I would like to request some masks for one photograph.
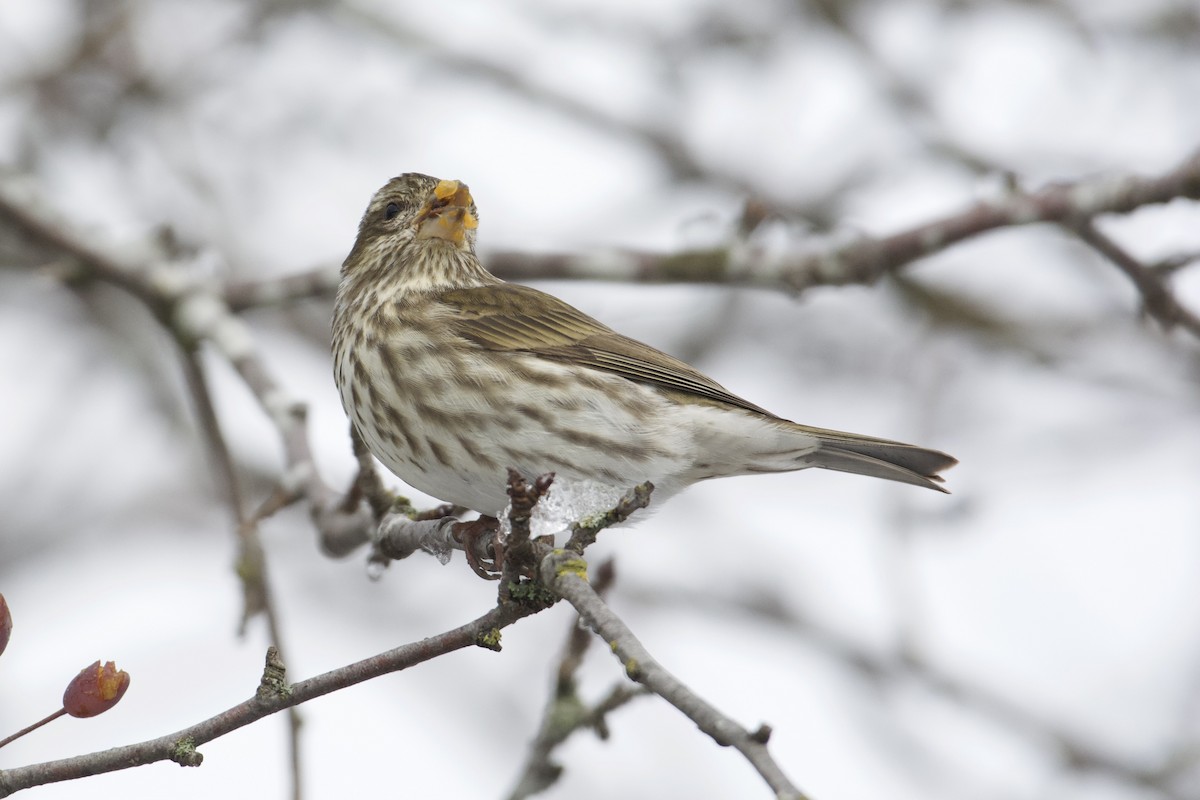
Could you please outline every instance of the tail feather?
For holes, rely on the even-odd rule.
[[[941,484],[943,479],[938,473],[955,465],[958,460],[942,452],[898,442],[826,430],[805,428],[805,432],[816,437],[821,446],[805,458],[810,465],[827,469],[875,477],[928,488],[945,493],[950,493]]]

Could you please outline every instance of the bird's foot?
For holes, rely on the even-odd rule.
[[[499,580],[503,571],[504,549],[501,541],[499,521],[495,517],[482,516],[475,520],[456,523],[453,528],[452,534],[455,540],[461,544],[468,564],[477,575],[486,580]]]

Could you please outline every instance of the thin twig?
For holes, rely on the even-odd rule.
[[[259,609],[264,612],[273,644],[280,645],[281,627],[270,597],[263,554],[256,523],[262,513],[248,519],[230,452],[221,430],[196,350],[201,342],[210,342],[235,367],[281,433],[289,468],[278,492],[262,508],[279,506],[287,497],[302,492],[310,501],[311,513],[328,551],[338,551],[330,542],[344,541],[348,530],[356,542],[365,541],[369,528],[359,515],[337,510],[334,493],[320,480],[307,442],[304,405],[287,397],[258,356],[248,328],[230,312],[210,287],[191,280],[179,269],[125,260],[77,237],[27,199],[23,202],[0,190],[0,214],[16,224],[24,234],[72,259],[80,275],[119,286],[144,303],[174,337],[183,351],[184,370],[218,480],[231,507],[242,547],[238,571],[244,586],[243,622]],[[295,799],[301,798],[299,716],[289,706],[289,742]]]
[[[1195,337],[1200,338],[1200,318],[1180,303],[1167,285],[1169,274],[1146,265],[1134,257],[1112,239],[1100,231],[1090,219],[1067,227],[1083,241],[1110,261],[1130,279],[1141,296],[1145,312],[1156,320],[1168,331],[1177,326],[1186,330]]]
[[[310,298],[330,296],[336,289],[340,278],[339,269],[322,266],[267,280],[244,280],[230,281],[223,287],[222,296],[231,310],[236,313],[254,308],[280,306]]]
[[[531,536],[531,519],[534,508],[550,489],[554,479],[554,473],[543,474],[528,482],[516,469],[508,468],[507,473],[507,492],[509,496],[509,532],[502,544],[503,554],[500,565],[502,571],[498,593],[500,602],[508,600],[512,591],[520,582],[522,576],[533,572],[535,553]]]
[[[1149,268],[1164,275],[1170,275],[1188,268],[1200,262],[1200,252],[1191,251],[1173,254],[1149,265]]]
[[[589,709],[578,696],[576,676],[586,653],[595,637],[579,625],[577,615],[572,621],[555,676],[553,688],[545,706],[536,736],[531,743],[521,771],[509,795],[510,800],[518,800],[543,791],[557,781],[563,768],[552,760],[553,751],[576,731],[591,728],[602,738],[607,738],[606,715],[646,692],[642,687],[633,687],[623,683],[614,687],[607,696]],[[609,558],[598,567],[591,586],[601,597],[611,585],[615,576],[613,561]]]
[[[581,100],[580,94],[559,92],[547,85],[536,84],[500,60],[482,57],[475,51],[462,48],[451,38],[434,42],[417,30],[401,25],[393,16],[377,12],[363,5],[340,5],[338,11],[359,26],[369,28],[373,35],[391,36],[407,51],[424,51],[435,54],[439,70],[458,73],[489,82],[501,89],[518,95],[528,101],[539,104],[602,133],[635,141],[649,148],[678,181],[704,180],[738,193],[752,193],[746,177],[700,161],[685,140],[665,127],[616,116],[591,103]]]
[[[181,355],[186,381],[192,396],[200,426],[218,480],[231,508],[240,545],[237,574],[243,587],[243,610],[239,632],[244,634],[247,621],[256,614],[262,613],[267,623],[269,640],[278,651],[283,651],[282,630],[269,581],[265,554],[256,521],[247,517],[234,462],[213,403],[207,377],[197,351],[193,348],[181,346]],[[288,711],[288,743],[293,800],[299,800],[303,797],[301,740],[299,734],[301,723],[298,711],[291,706]]]
[[[631,679],[643,685],[678,709],[718,744],[738,750],[756,770],[780,800],[804,800],[807,796],[794,785],[768,751],[769,728],[763,726],[754,732],[749,731],[699,696],[657,662],[623,622],[596,593],[586,578],[586,564],[579,555],[569,551],[556,551],[542,560],[540,570],[542,582],[574,606],[583,621],[608,643]]]
[[[212,401],[207,377],[195,348],[180,346],[180,355],[185,381],[190,392],[201,431],[218,485],[219,492],[224,495],[231,509],[235,524],[240,527],[246,520],[245,507],[233,460]]]
[[[363,440],[356,426],[350,425],[350,435],[352,450],[358,464],[358,470],[352,485],[343,502],[343,508],[348,511],[353,510],[358,495],[365,499],[371,509],[377,523],[383,519],[388,513],[393,511],[398,500],[403,500],[403,506],[408,507],[407,501],[392,494],[383,483],[375,467],[374,457]]]
[[[881,90],[891,107],[903,118],[910,129],[916,134],[915,139],[932,152],[946,157],[977,174],[986,174],[998,171],[998,165],[981,153],[969,150],[963,145],[952,140],[944,125],[939,124],[938,115],[925,87],[905,74],[904,70],[888,62],[860,27],[861,17],[853,12],[852,8],[837,0],[816,0],[808,5],[816,12],[813,16],[840,37],[858,57],[866,70]]]

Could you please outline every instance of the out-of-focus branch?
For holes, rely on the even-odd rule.
[[[171,734],[143,742],[80,756],[0,771],[0,797],[6,797],[22,789],[130,768],[157,761],[173,760],[183,766],[198,766],[204,758],[196,749],[205,743],[278,712],[341,689],[390,673],[399,671],[457,650],[476,645],[498,650],[499,631],[536,611],[533,607],[510,603],[495,608],[473,621],[459,627],[342,667],[292,685],[285,684],[281,661],[273,651],[269,652],[267,667],[255,696],[204,721]]]
[[[586,653],[595,637],[579,625],[577,616],[572,622],[557,670],[553,689],[544,709],[542,719],[519,776],[509,795],[510,800],[520,800],[543,791],[555,783],[564,769],[552,759],[553,751],[577,731],[591,728],[602,739],[608,739],[607,715],[648,691],[643,687],[634,687],[624,682],[614,686],[603,699],[589,707],[579,698],[576,676]],[[613,580],[616,571],[610,558],[596,569],[592,585],[595,592],[602,597]]]
[[[305,404],[289,394],[273,377],[258,353],[249,327],[229,310],[217,289],[198,279],[179,266],[162,263],[143,254],[118,253],[78,236],[31,196],[24,196],[8,183],[0,182],[0,222],[7,222],[24,237],[70,261],[77,280],[98,280],[120,287],[144,303],[184,348],[192,348],[203,342],[212,346],[233,366],[276,427],[283,444],[286,467],[278,495],[264,507],[271,509],[302,498],[307,500],[324,549],[334,555],[344,555],[367,541],[374,526],[367,508],[345,509],[336,493],[325,484],[318,473],[307,439]]]
[[[279,647],[277,619],[270,599],[264,554],[255,524],[247,515],[234,463],[213,404],[207,378],[197,352],[192,349],[185,349],[181,357],[186,382],[192,397],[203,438],[206,442],[221,491],[230,505],[240,542],[237,573],[243,585],[242,632],[249,618],[265,612],[273,643]]]
[[[1200,199],[1200,150],[1174,168],[1157,176],[1113,175],[1052,184],[1032,192],[1013,190],[1003,197],[977,203],[954,214],[883,237],[861,235],[811,246],[799,252],[774,253],[746,244],[668,254],[621,252],[581,256],[557,254],[491,253],[486,261],[498,275],[519,279],[552,278],[599,279],[644,282],[722,283],[799,290],[826,285],[871,284],[886,274],[964,240],[994,230],[1037,223],[1079,224],[1103,214],[1126,213],[1143,206],[1164,203],[1180,198]]]
[[[656,606],[679,606],[745,614],[756,622],[774,625],[840,662],[864,680],[881,687],[916,684],[948,700],[971,709],[1030,740],[1046,742],[1057,748],[1065,764],[1071,768],[1102,773],[1131,786],[1151,788],[1172,800],[1183,800],[1185,795],[1173,790],[1170,783],[1177,775],[1177,763],[1165,763],[1158,769],[1141,767],[1106,753],[1066,730],[1038,716],[1035,712],[984,687],[953,675],[934,663],[910,652],[880,653],[835,630],[818,624],[795,611],[781,598],[752,590],[684,592],[662,592],[657,589],[631,590],[626,586],[625,597]]]
[[[741,753],[760,775],[780,800],[804,800],[807,796],[794,785],[771,755],[767,747],[771,729],[764,724],[752,733],[704,700],[657,662],[623,622],[602,600],[586,578],[586,562],[573,551],[556,551],[541,561],[539,573],[543,584],[574,606],[583,622],[608,643],[631,679],[643,685],[673,705],[720,745],[732,747]]]
[[[131,745],[66,759],[0,771],[0,799],[25,788],[120,770],[157,761],[171,760],[184,766],[197,766],[204,760],[197,747],[265,717],[307,701],[388,673],[396,672],[471,645],[500,650],[500,630],[551,605],[557,598],[544,592],[543,602],[531,602],[528,598],[501,602],[477,619],[459,627],[328,672],[291,686],[286,683],[284,665],[276,647],[269,648],[263,675],[254,697],[209,719],[166,736]],[[537,544],[537,562],[531,567],[538,576],[562,575],[566,566],[557,550],[552,552],[545,544]],[[603,714],[627,701],[626,692],[612,694],[594,713],[600,721]],[[577,554],[571,553],[572,563],[582,563]]]
[[[830,0],[814,0],[806,5],[814,10],[814,16],[840,37],[859,58],[873,81],[880,89],[889,105],[903,118],[924,146],[975,173],[982,175],[999,171],[998,165],[980,153],[972,151],[950,137],[943,126],[938,123],[934,105],[927,95],[928,90],[919,83],[906,77],[903,71],[885,60],[861,29],[861,23],[856,17],[857,4]]]
[[[240,312],[251,308],[277,306],[309,298],[331,296],[336,290],[340,277],[338,268],[320,266],[291,275],[261,280],[249,280],[231,281],[223,288],[223,300],[233,312]]]
[[[244,597],[242,627],[253,614],[264,613],[273,645],[281,647],[281,629],[271,596],[263,550],[258,535],[257,518],[248,515],[234,464],[217,416],[197,349],[200,342],[211,341],[241,374],[280,429],[293,471],[306,475],[302,490],[313,502],[314,521],[329,515],[323,508],[333,497],[317,476],[303,427],[303,405],[287,401],[254,351],[249,331],[203,284],[189,282],[180,270],[140,263],[128,256],[105,252],[96,245],[77,238],[27,198],[24,203],[0,185],[0,212],[26,237],[72,261],[75,280],[98,280],[116,285],[143,302],[174,335],[181,349],[183,370],[220,490],[229,503],[241,546],[237,572],[242,582]],[[301,798],[299,719],[294,709],[289,708],[289,741],[294,798]],[[297,486],[284,491],[296,496]]]
[[[1000,198],[979,202],[950,215],[879,238],[863,234],[823,240],[789,252],[777,252],[743,240],[715,248],[680,251],[672,254],[616,250],[582,254],[494,251],[484,254],[485,263],[497,276],[512,280],[567,279],[655,283],[706,283],[786,289],[798,292],[817,286],[873,283],[885,275],[967,239],[998,229],[1041,223],[1053,223],[1075,227],[1104,214],[1124,214],[1141,207],[1181,199],[1200,199],[1200,150],[1175,167],[1156,176],[1126,175],[1101,176],[1048,185],[1035,191],[1014,190]],[[332,292],[339,281],[335,270],[323,268],[282,280],[233,284],[224,293],[232,308],[243,309],[262,303],[279,303]]]
[[[1098,229],[1090,219],[1070,228],[1083,241],[1105,257],[1130,279],[1141,296],[1144,310],[1167,330],[1180,326],[1196,337],[1200,339],[1200,317],[1182,305],[1171,291],[1166,281],[1170,278],[1170,271],[1155,269],[1139,261],[1113,240]]]
[[[214,406],[206,374],[198,354],[194,349],[183,348],[181,354],[186,381],[192,396],[214,468],[231,508],[240,545],[236,572],[243,586],[243,607],[241,629],[243,633],[250,618],[261,613],[266,619],[270,640],[283,659],[282,629],[270,585],[265,554],[256,520],[248,517],[235,466]],[[293,800],[301,800],[303,793],[301,762],[300,719],[296,708],[288,708],[288,741]]]
[[[1149,265],[1149,269],[1164,274],[1173,274],[1183,270],[1195,264],[1200,261],[1200,252],[1193,251],[1178,253],[1164,258],[1159,261]]]
[[[456,48],[452,41],[434,42],[419,32],[403,25],[395,17],[353,4],[336,4],[336,11],[360,28],[365,26],[375,35],[387,35],[408,50],[423,50],[436,55],[439,71],[456,72],[467,77],[485,81],[527,100],[545,107],[607,135],[631,139],[649,147],[677,181],[703,180],[739,193],[755,193],[744,177],[698,161],[683,139],[663,127],[640,121],[619,118],[577,97],[534,82],[498,59],[490,60]]]
[[[544,791],[557,782],[563,771],[562,766],[551,759],[553,751],[577,731],[591,729],[604,741],[608,738],[607,717],[636,698],[651,693],[646,687],[619,684],[592,706],[585,706],[577,696],[554,696],[547,705],[543,719],[519,778],[508,796],[509,800],[523,800]]]

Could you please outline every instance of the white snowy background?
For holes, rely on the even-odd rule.
[[[116,246],[132,246],[164,227],[217,278],[262,279],[341,262],[369,196],[392,175],[413,170],[468,182],[481,210],[480,249],[581,252],[624,246],[664,251],[728,241],[749,192],[792,212],[763,231],[787,247],[832,230],[886,234],[963,208],[998,189],[1007,170],[1028,186],[1108,172],[1164,172],[1200,145],[1200,7],[1192,0],[974,0],[970,2],[615,0],[426,3],[1,0],[0,5],[0,172],[30,184],[80,232]],[[912,265],[901,282],[806,292],[558,281],[541,285],[622,331],[690,360],[743,397],[797,421],[920,442],[958,456],[947,496],[845,475],[817,472],[716,481],[693,488],[637,524],[604,533],[590,557],[617,559],[612,605],[667,668],[748,727],[770,722],[776,759],[813,798],[1092,798],[1130,800],[1200,795],[1200,348],[1140,318],[1138,297],[1117,270],[1060,230],[1028,227],[989,234]],[[16,617],[13,640],[0,662],[0,737],[55,709],[66,681],[94,658],[113,659],[133,677],[123,703],[95,721],[62,720],[0,751],[0,769],[163,736],[252,695],[268,639],[259,619],[239,638],[235,532],[205,457],[172,345],[137,304],[113,289],[73,293],[45,270],[13,259],[0,272],[0,587]],[[469,649],[302,706],[305,796],[506,797],[537,725],[572,614],[562,606],[506,629],[502,654]],[[306,514],[293,508],[262,526],[294,681],[471,620],[494,603],[494,589],[455,561],[416,556],[369,581],[361,553],[337,562],[321,555]],[[610,741],[579,733],[556,754],[567,771],[545,797],[768,797],[767,789],[737,753],[719,748],[664,702],[646,697],[612,715]],[[286,719],[282,714],[205,745],[198,770],[163,763],[33,790],[34,798],[288,797]],[[307,403],[317,463],[332,486],[346,486],[354,466],[326,352],[330,297],[245,315],[274,373]],[[226,363],[208,357],[219,413],[256,501],[281,469],[279,438]],[[1200,204],[1179,201],[1101,222],[1105,231],[1147,261],[1200,249]],[[598,647],[583,668],[583,695],[599,698],[623,673]],[[1176,280],[1183,302],[1200,307],[1200,269]]]

